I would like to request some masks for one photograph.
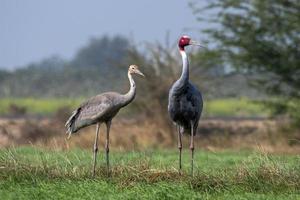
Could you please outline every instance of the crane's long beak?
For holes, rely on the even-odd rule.
[[[203,45],[196,41],[192,40],[190,40],[189,44],[191,45],[198,46],[202,48],[206,48],[207,47]]]
[[[137,69],[135,71],[136,74],[142,75],[141,76],[145,77],[145,76],[142,72]]]

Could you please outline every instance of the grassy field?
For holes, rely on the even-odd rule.
[[[9,114],[9,109],[11,105],[14,105],[25,108],[29,114],[35,114],[46,115],[55,113],[59,108],[65,107],[69,107],[74,108],[80,104],[81,100],[82,99],[58,99],[60,98],[54,99],[44,99],[24,98],[3,98],[1,99],[0,100],[0,115],[7,114]]]
[[[197,150],[196,155],[196,173],[194,177],[188,176],[189,162],[188,151],[184,152],[184,172],[181,177],[177,171],[177,152],[169,150],[138,152],[112,152],[111,157],[112,170],[111,177],[107,175],[104,165],[103,152],[100,153],[96,179],[92,179],[90,175],[91,161],[91,152],[84,150],[76,149],[68,151],[58,151],[42,150],[30,147],[13,149],[4,149],[0,151],[0,199],[215,199],[289,199],[293,200],[300,199],[300,157],[295,155],[269,155],[250,151],[234,152],[227,151],[215,153]]]
[[[268,115],[268,110],[261,104],[244,98],[238,99],[222,99],[206,101],[204,107],[204,116],[233,117],[260,117]],[[0,100],[0,115],[9,114],[9,109],[12,104],[22,107],[26,108],[28,114],[32,114],[47,115],[55,113],[59,108],[65,107],[69,107],[73,109],[81,103],[84,99],[45,99],[23,98],[5,98]]]
[[[269,111],[262,103],[252,101],[248,99],[244,98],[236,98],[234,99],[220,99],[212,100],[205,102],[204,109],[204,114],[207,116],[230,117],[264,117],[268,116],[270,112]]]

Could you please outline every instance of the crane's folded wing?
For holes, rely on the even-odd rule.
[[[112,105],[111,99],[110,99],[103,95],[99,95],[87,101],[79,107],[81,108],[81,109],[76,121],[79,120],[95,120],[102,116],[103,115],[111,109]]]

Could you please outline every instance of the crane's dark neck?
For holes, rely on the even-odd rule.
[[[123,94],[123,99],[122,103],[124,107],[125,106],[131,102],[134,98],[136,93],[136,87],[133,77],[132,79],[132,74],[131,76],[130,72],[128,72],[128,77],[130,84],[130,89],[124,96]]]
[[[183,50],[185,49],[180,49],[180,53],[182,58],[182,64],[183,62],[181,77],[180,75],[179,81],[178,79],[180,85],[184,85],[188,83],[189,79],[189,63],[187,55],[185,51]]]

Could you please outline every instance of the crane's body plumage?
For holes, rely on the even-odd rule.
[[[114,92],[105,92],[107,93],[100,94],[96,96],[91,98],[83,103],[75,110],[70,118],[66,123],[69,133],[75,133],[82,128],[95,124],[99,122],[107,122],[111,121],[114,116],[118,113],[121,108],[125,106],[129,103],[127,99],[122,95],[118,93]]]
[[[174,122],[184,130],[184,132],[188,132],[188,134],[190,134],[191,122],[193,123],[193,127],[195,131],[197,129],[199,120],[201,115],[203,105],[202,96],[201,94],[195,86],[189,82],[183,87],[178,87],[178,85],[176,81],[169,92],[169,103],[168,108],[169,114],[173,122]]]

